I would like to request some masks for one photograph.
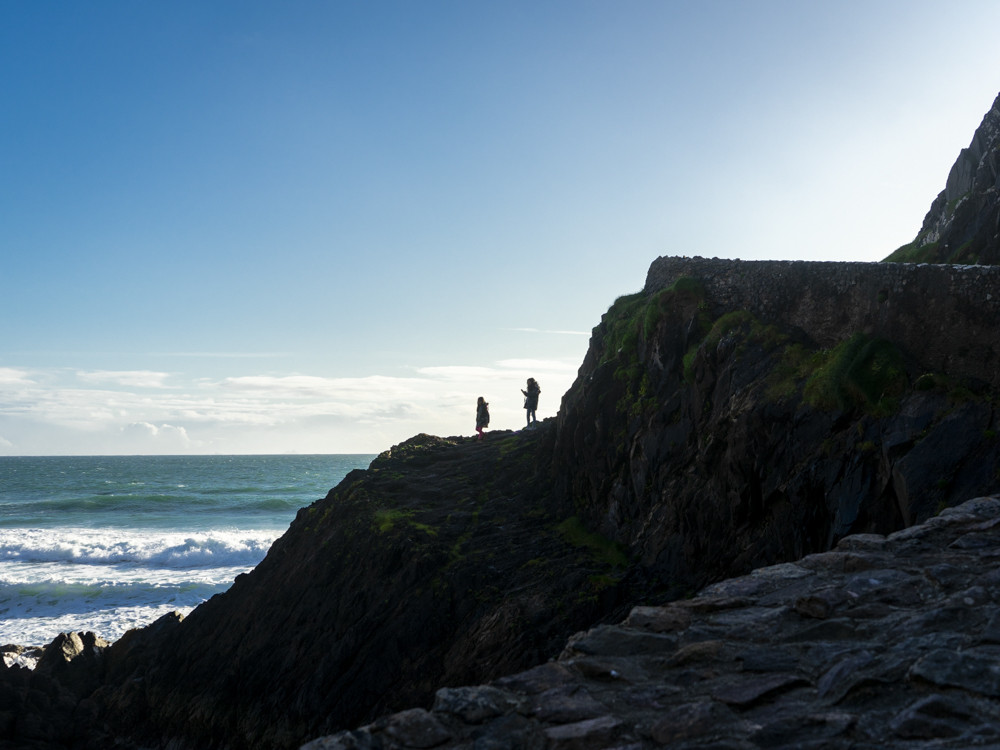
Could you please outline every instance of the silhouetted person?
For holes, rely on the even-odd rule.
[[[535,412],[536,412],[540,390],[538,383],[532,378],[528,378],[527,383],[527,390],[521,389],[525,397],[524,407],[526,411],[527,425],[531,425],[532,423],[537,421]]]
[[[477,404],[476,429],[478,435],[478,439],[483,439],[483,429],[488,427],[490,419],[488,404],[482,396],[479,396]]]

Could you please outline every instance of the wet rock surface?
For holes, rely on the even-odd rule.
[[[637,606],[623,623],[592,628],[572,636],[558,659],[484,685],[439,690],[432,705],[389,715],[362,727],[312,740],[302,750],[426,748],[760,748],[955,748],[1000,747],[1000,495],[970,500],[918,525],[887,535],[865,534],[844,537],[834,549],[710,585],[694,597],[659,607]]]

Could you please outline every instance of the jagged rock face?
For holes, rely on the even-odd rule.
[[[92,661],[101,685],[90,694],[93,678],[68,669],[84,718],[98,716],[111,736],[145,745],[184,748],[283,748],[411,705],[428,707],[437,688],[485,681],[544,661],[559,652],[570,633],[595,623],[621,620],[633,605],[660,604],[751,568],[822,552],[850,533],[889,533],[928,518],[949,505],[996,490],[1000,445],[994,402],[1000,346],[1000,269],[886,264],[770,263],[664,258],[652,264],[644,291],[619,300],[594,330],[588,355],[556,418],[517,433],[494,433],[486,440],[418,436],[381,455],[367,471],[353,472],[323,500],[304,509],[258,567],[181,621],[172,617],[128,634]],[[22,672],[10,671],[0,678],[26,706],[31,688]],[[76,716],[73,700],[53,691],[51,703]],[[435,736],[418,711],[408,718]]]
[[[598,326],[579,378],[563,400],[556,446],[557,490],[587,509],[589,523],[630,550],[649,587],[647,595],[679,596],[738,571],[823,550],[850,532],[888,532],[930,517],[942,508],[998,488],[998,421],[994,406],[1000,350],[1000,269],[937,266],[729,261],[662,257],[651,266],[644,291],[617,301]]]
[[[895,252],[886,260],[918,262],[974,264],[1000,264],[1000,96],[998,96],[977,130],[969,147],[961,151],[948,176],[945,188],[934,201],[915,240]]]
[[[999,269],[874,264],[757,263],[664,257],[652,264],[644,291],[616,303],[594,331],[589,353],[556,419],[518,433],[493,434],[487,441],[418,437],[386,452],[366,471],[353,472],[323,500],[303,510],[256,570],[158,635],[125,638],[107,650],[105,685],[93,695],[114,732],[151,744],[172,741],[175,747],[280,748],[408,706],[428,705],[435,688],[479,682],[544,661],[559,651],[568,634],[594,622],[621,619],[633,604],[658,604],[755,567],[823,551],[848,534],[890,532],[928,518],[944,507],[996,489],[1000,447],[993,404],[1000,331]]]
[[[551,748],[561,750],[620,748],[823,750],[932,747],[953,750],[996,746],[1000,733],[1000,671],[995,667],[1000,649],[1000,577],[995,563],[1000,547],[1000,497],[973,499],[922,524],[885,536],[869,534],[846,537],[832,551],[757,570],[747,576],[718,583],[690,598],[662,607],[636,607],[623,624],[599,626],[575,635],[557,660],[485,685],[439,690],[431,710],[409,709],[355,730],[313,740],[301,750],[390,750],[433,746],[443,750],[477,747]]]
[[[351,472],[325,499],[303,509],[257,568],[177,623],[165,623],[158,637],[138,639],[131,633],[108,650],[106,686],[96,696],[115,731],[142,744],[200,748],[292,748],[308,737],[358,723],[385,712],[428,700],[441,685],[463,684],[525,668],[557,654],[569,633],[599,619],[616,593],[606,582],[614,567],[573,534],[572,509],[562,509],[549,490],[548,468],[554,421],[517,433],[491,433],[486,440],[418,436],[379,456],[368,470]]]

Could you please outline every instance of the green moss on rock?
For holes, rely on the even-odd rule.
[[[588,530],[578,516],[572,516],[557,525],[556,530],[566,542],[575,547],[586,549],[591,554],[595,561],[615,568],[624,567],[628,564],[628,558],[621,545],[610,540],[598,533]]]
[[[825,354],[819,367],[807,380],[804,392],[806,402],[817,408],[849,410],[859,408],[876,413],[886,413],[894,410],[896,400],[906,388],[907,378],[899,350],[889,341],[857,333]]]

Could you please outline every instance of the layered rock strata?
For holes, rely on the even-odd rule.
[[[995,396],[1000,377],[1000,268],[861,263],[747,262],[698,258],[661,258],[652,262],[643,291],[619,298],[597,326],[579,376],[562,401],[553,461],[556,494],[571,498],[591,527],[627,546],[637,564],[630,582],[648,581],[647,597],[678,598],[711,582],[764,565],[827,549],[843,536],[861,532],[887,533],[929,518],[943,508],[998,489],[1000,454]]]
[[[313,740],[301,750],[393,750],[405,748],[542,748],[582,750],[605,748],[724,748],[735,750],[762,748],[963,748],[1000,745],[1000,496],[974,499],[915,526],[887,535],[866,534],[843,537],[834,549],[711,585],[694,597],[659,607],[637,606],[622,624],[599,626],[572,636],[559,658],[482,686],[440,689],[430,709],[410,708],[356,729]]]

